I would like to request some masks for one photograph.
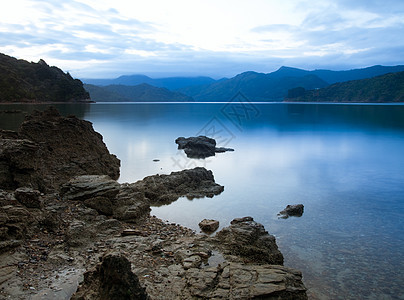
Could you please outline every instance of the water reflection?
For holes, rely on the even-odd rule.
[[[121,182],[132,182],[157,173],[169,173],[186,167],[205,166],[213,171],[216,181],[225,186],[225,191],[217,197],[189,200],[184,197],[169,205],[156,208],[151,212],[159,217],[197,229],[199,221],[205,218],[219,219],[221,227],[227,226],[233,218],[251,215],[271,233],[276,235],[278,243],[285,256],[285,264],[303,271],[305,283],[313,299],[392,299],[403,298],[402,283],[404,279],[404,171],[404,105],[396,105],[255,104],[259,113],[242,120],[242,126],[237,126],[222,113],[223,104],[99,104],[91,105],[80,113],[94,124],[94,128],[102,134],[109,149],[122,160]],[[221,153],[206,160],[192,160],[181,154],[174,141],[178,136],[192,136],[213,128],[216,135],[227,134],[227,147],[235,148],[234,152]],[[301,218],[278,219],[276,214],[289,204],[304,203],[305,211]]]

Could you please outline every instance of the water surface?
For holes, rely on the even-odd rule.
[[[102,134],[110,151],[118,156],[122,162],[120,182],[132,182],[157,173],[164,174],[201,165],[213,171],[216,181],[225,187],[225,191],[217,197],[189,200],[183,197],[170,205],[153,208],[152,213],[163,219],[190,227],[198,231],[198,222],[205,218],[217,219],[224,228],[235,217],[251,216],[277,237],[277,242],[285,258],[285,265],[302,270],[310,296],[314,299],[403,299],[404,262],[404,105],[337,105],[315,104],[254,104],[250,103],[216,104],[116,104],[58,105],[63,114],[75,114],[94,123],[95,129]],[[221,153],[205,160],[188,159],[176,146],[174,140],[180,136],[194,136],[201,134],[216,138],[219,145],[234,148],[234,152]],[[278,219],[277,214],[289,204],[304,203],[305,211],[301,218]],[[12,129],[22,120],[23,113],[0,113],[0,127]],[[17,108],[24,112],[32,110],[34,106],[23,106]],[[0,106],[0,110],[11,109],[7,106]]]

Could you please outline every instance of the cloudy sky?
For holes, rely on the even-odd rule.
[[[140,0],[11,0],[0,10],[0,53],[36,62],[41,58],[51,65],[55,65],[79,78],[113,78],[123,74],[144,74],[154,77],[181,75],[207,75],[216,78],[224,76],[230,77],[247,70],[269,73],[283,65],[307,69],[324,68],[338,70],[370,66],[375,64],[390,65],[404,64],[404,0],[398,0]]]

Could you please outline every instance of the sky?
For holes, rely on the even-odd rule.
[[[214,78],[231,77],[245,71],[269,73],[283,66],[295,67],[309,70],[318,69],[344,70],[375,65],[395,65],[404,64],[404,0],[168,0],[11,0],[0,11],[0,52],[17,58],[35,62],[42,58],[50,65],[55,65],[77,78],[114,78],[121,75],[144,74],[152,77],[183,76],[210,76]]]

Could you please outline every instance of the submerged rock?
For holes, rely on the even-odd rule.
[[[283,218],[285,219],[289,217],[290,216],[301,217],[304,211],[304,207],[303,204],[298,204],[294,205],[286,205],[288,206],[277,215],[281,217],[279,218]]]
[[[215,153],[222,153],[228,151],[234,151],[234,149],[220,147],[216,147],[216,142],[214,139],[203,136],[199,136],[197,137],[190,137],[188,138],[180,137],[175,140],[175,143],[178,144],[178,149],[183,149],[189,158],[204,158],[212,156],[215,156]]]
[[[112,253],[104,256],[101,263],[93,270],[89,271],[84,274],[84,281],[78,289],[71,299],[76,300],[91,300],[114,299],[139,300],[148,299],[145,289],[140,285],[138,277],[131,271],[131,264],[126,257],[119,253]]]

